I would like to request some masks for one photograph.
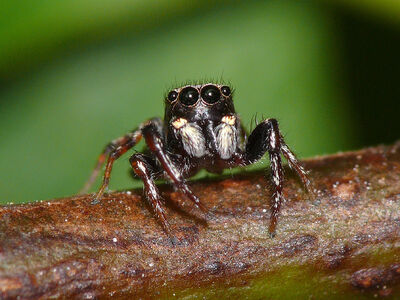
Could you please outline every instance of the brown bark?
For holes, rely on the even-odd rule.
[[[270,188],[264,171],[248,172],[215,180],[203,180],[190,183],[194,191],[211,211],[209,216],[201,215],[178,193],[163,185],[161,189],[167,204],[167,216],[179,242],[174,246],[156,221],[142,197],[142,190],[107,194],[99,205],[91,205],[88,195],[20,205],[4,206],[0,208],[0,297],[6,299],[19,298],[106,298],[111,296],[123,298],[193,298],[222,299],[246,297],[251,299],[307,297],[326,298],[389,296],[400,296],[399,280],[400,276],[400,143],[387,147],[383,146],[352,152],[310,159],[304,162],[317,191],[317,199],[311,199],[292,172],[286,168],[287,179],[284,191],[287,201],[283,207],[276,238],[270,238],[268,232]]]

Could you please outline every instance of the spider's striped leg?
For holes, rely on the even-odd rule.
[[[295,155],[290,149],[284,141],[282,137],[280,139],[281,145],[281,149],[282,153],[288,162],[290,168],[294,170],[298,175],[302,181],[308,192],[313,198],[314,196],[314,192],[312,183],[308,176],[308,173],[300,163]]]
[[[112,166],[116,159],[117,159],[133,147],[141,140],[142,136],[142,127],[151,122],[157,126],[158,130],[162,130],[162,123],[159,118],[155,118],[142,124],[139,128],[133,131],[125,136],[118,139],[108,145],[100,156],[97,163],[95,168],[89,180],[85,186],[84,190],[89,188],[98,175],[99,171],[105,160],[108,156],[102,184],[92,201],[92,204],[97,204],[101,198],[105,190],[108,186],[111,174]]]
[[[164,210],[161,204],[161,196],[159,191],[154,181],[155,173],[159,173],[159,170],[154,170],[156,164],[151,158],[140,153],[136,153],[130,157],[130,162],[133,169],[136,175],[143,181],[144,185],[144,189],[145,195],[151,206],[158,220],[161,224],[165,232],[172,238],[170,226],[165,216]]]
[[[144,138],[149,149],[155,156],[160,163],[163,169],[172,182],[175,187],[185,195],[194,203],[196,207],[200,208],[204,212],[208,211],[206,208],[199,199],[192,191],[187,184],[181,172],[177,167],[177,164],[173,160],[170,154],[166,151],[165,147],[164,142],[154,123],[149,123],[143,127],[142,132]]]
[[[281,149],[279,128],[278,127],[278,122],[274,119],[267,119],[257,125],[250,135],[247,142],[244,155],[245,164],[251,164],[258,160],[268,151],[271,164],[272,176],[272,180],[274,187],[273,198],[271,207],[271,211],[269,228],[269,232],[271,236],[275,235],[278,217],[283,199],[283,185],[284,177],[282,163],[280,153]]]
[[[280,211],[281,205],[284,200],[283,193],[283,184],[284,178],[283,169],[282,165],[281,158],[279,151],[269,151],[269,156],[271,164],[272,176],[274,186],[273,201],[271,212],[270,222],[269,227],[269,232],[272,237],[276,235],[276,228],[278,219],[278,215]]]
[[[111,175],[112,167],[116,159],[117,159],[122,155],[125,153],[135,145],[134,141],[131,141],[121,146],[120,146],[111,152],[108,158],[102,184],[92,201],[92,204],[98,204],[103,195],[105,190],[108,186]]]
[[[103,165],[108,157],[114,156],[118,156],[117,152],[123,152],[119,155],[121,155],[138,143],[141,138],[141,133],[139,129],[137,129],[111,142],[105,147],[103,151],[98,158],[97,162],[88,180],[85,184],[83,188],[79,192],[79,194],[83,194],[88,192],[91,187],[96,179]],[[127,149],[124,151],[123,149]]]

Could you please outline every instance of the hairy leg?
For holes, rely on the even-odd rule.
[[[295,171],[298,175],[302,181],[307,190],[310,195],[314,196],[314,193],[312,184],[309,178],[308,177],[308,173],[300,163],[297,158],[296,156],[290,149],[284,141],[282,136],[281,138],[281,149],[282,153],[288,162],[289,167]]]
[[[158,220],[161,224],[165,232],[171,237],[171,232],[169,224],[165,216],[164,210],[161,204],[161,196],[157,187],[154,181],[156,170],[154,170],[155,163],[153,162],[151,158],[140,153],[136,153],[130,157],[130,162],[133,169],[136,175],[143,181],[144,185],[144,189],[145,195],[151,206]]]
[[[147,145],[149,149],[156,157],[160,163],[163,169],[167,175],[171,180],[176,189],[180,191],[190,199],[195,205],[203,211],[207,210],[205,207],[190,189],[180,171],[177,167],[172,158],[170,154],[165,150],[165,146],[160,134],[156,126],[152,122],[148,122],[142,129],[142,133]]]
[[[247,159],[252,162],[259,159],[268,151],[271,164],[272,176],[272,181],[274,186],[273,199],[271,210],[271,215],[270,219],[269,232],[271,236],[275,235],[278,217],[283,199],[283,180],[284,180],[282,163],[280,153],[281,148],[280,139],[280,135],[278,126],[278,122],[274,119],[267,119],[256,126],[256,127],[250,135],[246,147],[246,154],[248,155]]]
[[[128,148],[127,150],[131,148],[140,141],[141,137],[141,130],[137,129],[111,142],[105,147],[103,151],[98,158],[95,167],[92,172],[88,180],[80,191],[79,194],[87,193],[90,188],[93,184],[97,177],[102,167],[109,155],[117,151],[121,151],[119,149],[124,149]]]
[[[161,127],[159,130],[163,130],[162,129],[162,124],[160,119],[156,118],[142,124],[139,128],[124,136],[112,142],[108,145],[100,156],[97,163],[95,168],[89,180],[85,186],[84,191],[89,188],[96,178],[102,165],[107,157],[107,161],[102,184],[96,195],[93,199],[92,203],[94,204],[98,203],[102,196],[105,190],[108,186],[111,174],[113,164],[115,161],[117,159],[133,147],[141,140],[142,136],[142,127],[149,122],[152,122],[156,126]]]
[[[267,119],[256,126],[256,127],[250,135],[248,139],[243,157],[243,164],[251,164],[259,160],[268,151],[271,163],[272,177],[272,181],[274,185],[273,202],[271,208],[271,215],[270,219],[269,232],[271,236],[275,235],[278,218],[282,202],[284,201],[283,192],[283,185],[284,177],[281,156],[280,157],[281,151],[288,160],[289,164],[296,172],[299,175],[307,189],[310,190],[311,185],[307,175],[307,173],[287,146],[284,141],[279,131],[278,122],[274,119]]]

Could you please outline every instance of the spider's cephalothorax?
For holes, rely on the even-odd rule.
[[[151,119],[126,135],[108,144],[100,156],[93,172],[83,191],[87,191],[94,181],[107,158],[106,168],[102,185],[93,201],[95,203],[99,201],[108,185],[113,162],[138,143],[143,136],[148,149],[145,153],[137,153],[131,156],[130,163],[136,175],[144,181],[145,194],[165,231],[170,235],[170,231],[161,202],[161,197],[154,180],[163,178],[171,181],[174,186],[191,200],[197,206],[205,212],[205,208],[187,184],[185,179],[193,175],[200,169],[204,168],[210,172],[219,173],[226,168],[252,164],[260,159],[268,152],[271,163],[274,192],[269,229],[271,235],[275,234],[278,215],[283,198],[283,171],[281,159],[281,153],[287,159],[289,166],[297,172],[307,189],[311,192],[311,185],[306,172],[284,141],[278,127],[278,122],[274,119],[267,119],[258,124],[250,135],[246,134],[235,111],[232,98],[232,91],[228,86],[213,83],[190,85],[174,89],[168,93],[165,99],[166,104],[164,121],[158,118]]]

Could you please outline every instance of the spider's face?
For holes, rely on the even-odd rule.
[[[174,89],[169,92],[166,98],[165,120],[168,121],[174,118],[184,118],[192,122],[208,119],[214,120],[219,120],[226,115],[235,113],[232,98],[232,93],[230,88],[225,85],[210,83],[197,85],[189,85]]]

